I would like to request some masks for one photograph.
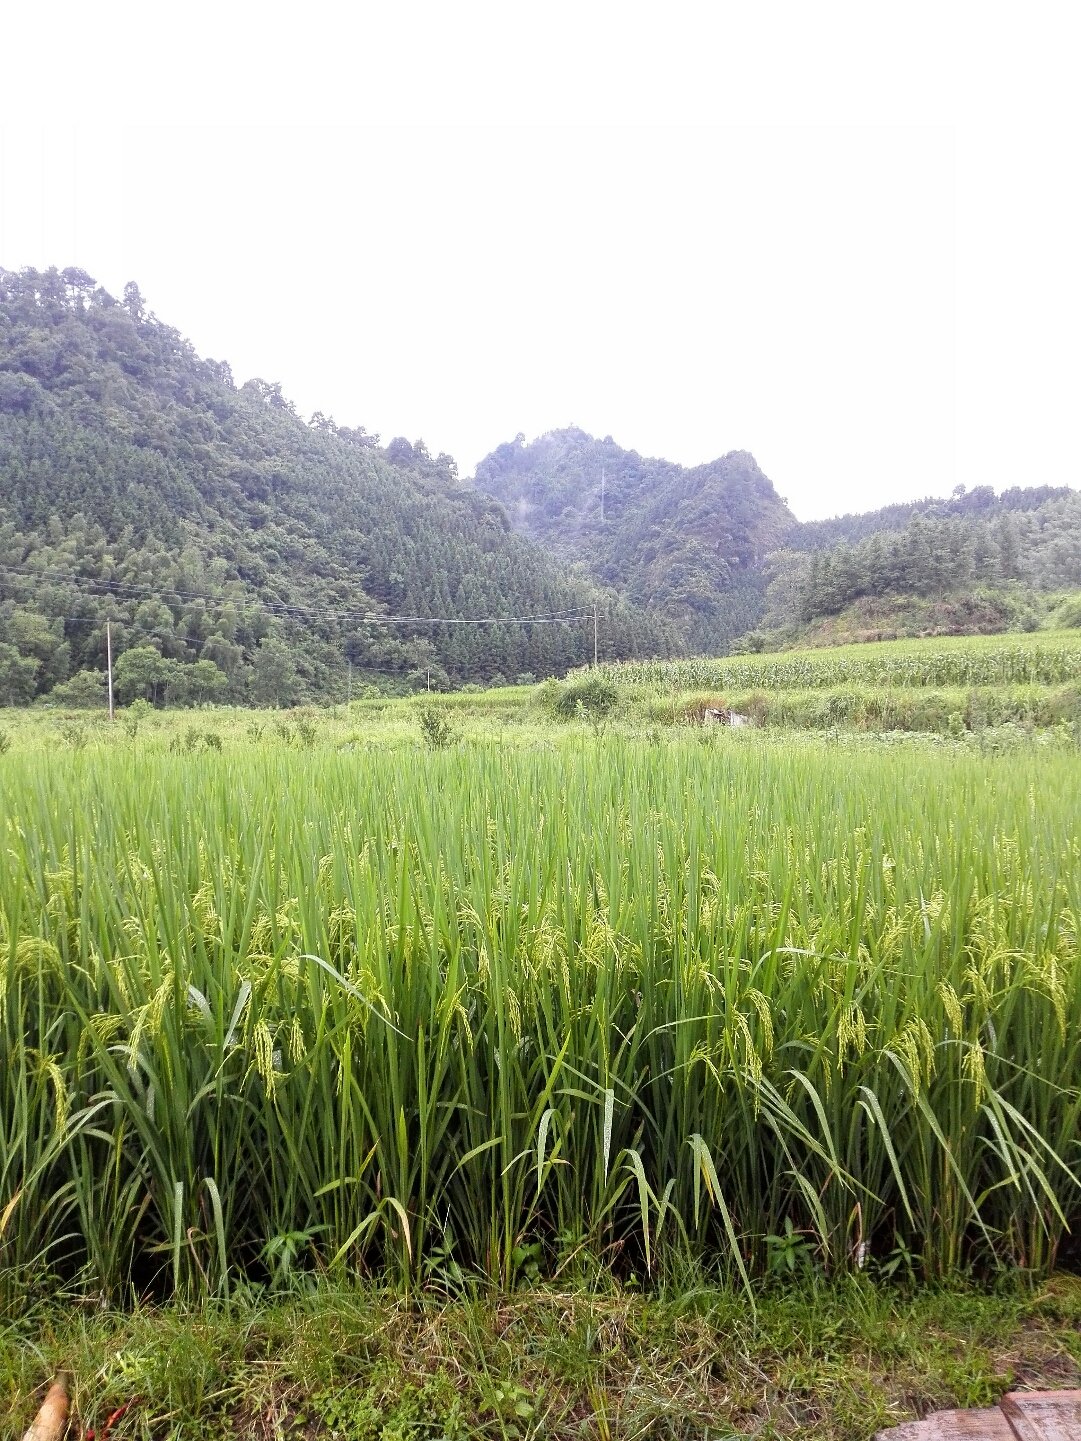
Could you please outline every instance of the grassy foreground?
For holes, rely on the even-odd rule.
[[[112,728],[93,714],[0,715],[0,1435],[20,1435],[54,1370],[73,1372],[77,1438],[129,1438],[660,1438],[797,1437],[867,1441],[879,1427],[938,1406],[987,1404],[1012,1386],[1079,1384],[1081,1325],[1076,1236],[1081,1219],[1081,867],[1076,651],[1043,658],[1021,651],[923,649],[888,680],[752,656],[726,677],[674,668],[619,678],[619,702],[607,718],[523,688],[439,698],[444,748],[425,742],[415,703],[373,699],[331,712],[123,714]],[[720,680],[730,704],[750,685],[765,725],[860,726],[870,733],[817,736],[690,726]],[[940,735],[878,736],[894,723]]]
[[[1033,1293],[942,1289],[907,1293],[858,1281],[810,1290],[766,1290],[753,1317],[742,1295],[700,1287],[673,1297],[535,1290],[447,1303],[408,1304],[378,1291],[322,1287],[308,1296],[190,1311],[137,1309],[125,1314],[75,1307],[45,1309],[0,1333],[0,1433],[21,1435],[46,1379],[61,1365],[71,1368],[78,1438],[126,1405],[109,1438],[182,1438],[186,1441],[269,1438],[405,1441],[409,1438],[675,1438],[795,1437],[824,1441],[868,1441],[877,1429],[938,1407],[987,1405],[1011,1388],[1081,1384],[1081,1284],[1061,1279]]]

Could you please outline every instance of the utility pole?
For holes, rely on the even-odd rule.
[[[594,604],[593,611],[593,628],[594,650],[594,667],[596,668],[598,664],[598,609],[596,604]]]
[[[426,671],[427,677],[427,690],[430,694],[431,689],[430,678],[430,666]]]
[[[114,702],[111,641],[111,630],[110,623],[107,619],[106,626],[107,658],[108,710],[110,723],[114,720]]]

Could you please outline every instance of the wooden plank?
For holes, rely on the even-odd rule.
[[[1000,1405],[1018,1441],[1078,1441],[1081,1436],[1081,1390],[1060,1390],[1052,1391],[1014,1392],[1005,1396]]]
[[[1016,1441],[1015,1433],[1001,1411],[997,1408],[985,1410],[951,1410],[932,1413],[921,1421],[907,1423],[878,1433],[875,1441]]]

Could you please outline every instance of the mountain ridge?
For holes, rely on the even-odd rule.
[[[996,495],[991,486],[957,487],[949,497],[928,497],[817,521],[800,522],[747,451],[735,451],[693,468],[639,454],[570,426],[527,441],[521,433],[479,462],[474,484],[502,503],[517,528],[640,605],[666,616],[691,651],[722,653],[736,644],[763,645],[762,628],[778,643],[790,643],[815,622],[854,606],[852,630],[869,636],[919,632],[919,626],[945,630],[1031,628],[1056,606],[1052,591],[1081,585],[1081,494],[1067,486],[1013,486]]]
[[[616,586],[636,604],[658,612],[680,629],[692,650],[724,647],[755,623],[763,611],[765,582],[759,570],[766,554],[778,545],[798,522],[748,451],[737,450],[693,468],[620,447],[610,436],[600,440],[573,426],[526,441],[523,435],[498,447],[478,464],[474,478],[477,489],[500,501],[521,532],[581,567],[596,582]]]

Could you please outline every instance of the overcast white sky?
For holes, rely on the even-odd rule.
[[[156,313],[236,374],[278,380],[300,408],[454,453],[464,475],[499,441],[573,423],[626,446],[691,464],[749,448],[802,519],[975,484],[1079,483],[1078,399],[1081,394],[1081,109],[1074,7],[1064,4],[609,4],[361,4],[347,17],[336,6],[40,4],[5,15],[0,150],[0,265],[80,264],[116,294],[133,277]]]

